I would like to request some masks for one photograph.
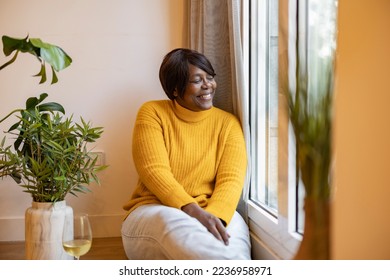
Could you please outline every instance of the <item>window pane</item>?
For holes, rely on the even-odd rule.
[[[333,62],[333,56],[336,45],[336,34],[337,0],[307,0],[309,1],[300,3],[300,9],[306,11],[299,14],[307,14],[307,18],[305,20],[305,33],[307,37],[307,49],[308,73],[309,88],[310,100],[316,98],[317,94],[321,94],[321,89],[325,88],[323,82],[327,82],[327,79],[323,79],[323,73],[326,73],[325,69]],[[303,205],[304,193],[304,187],[300,182],[297,193],[298,208],[297,231],[303,233],[304,217]]]
[[[251,199],[272,214],[276,215],[278,210],[278,199],[277,195],[278,177],[278,1],[262,0],[264,1],[251,1],[252,24],[251,22],[251,75],[252,79],[251,84],[251,114],[252,140],[254,153],[253,160],[253,174],[251,192]]]

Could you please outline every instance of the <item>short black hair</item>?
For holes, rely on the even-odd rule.
[[[183,48],[178,48],[173,50],[166,54],[164,58],[160,67],[159,73],[159,77],[162,87],[169,99],[175,99],[174,92],[176,88],[180,97],[184,96],[183,95],[186,87],[189,81],[189,64],[193,65],[204,71],[208,74],[214,77],[216,74],[210,62],[206,56],[194,50]]]

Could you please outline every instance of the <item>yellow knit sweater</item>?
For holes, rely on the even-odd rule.
[[[197,112],[191,111],[170,100],[148,101],[139,110],[135,124],[133,135],[133,158],[139,177],[137,186],[129,202],[124,205],[124,209],[129,213],[137,207],[142,205],[154,203],[161,204],[180,209],[185,205],[194,202],[210,213],[220,218],[228,225],[236,208],[240,197],[246,172],[247,161],[245,144],[241,127],[238,121],[233,115],[215,107],[205,111]]]

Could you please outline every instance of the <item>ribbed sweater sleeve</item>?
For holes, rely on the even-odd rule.
[[[229,224],[239,201],[241,194],[245,178],[247,165],[246,148],[241,127],[238,121],[234,120],[227,131],[224,143],[219,143],[223,149],[221,158],[218,167],[214,191],[205,210],[220,218],[227,224]]]

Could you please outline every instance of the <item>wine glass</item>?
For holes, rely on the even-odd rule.
[[[74,216],[73,221],[71,220],[69,221],[65,220],[63,231],[62,240],[63,248],[69,255],[73,256],[75,260],[79,260],[81,256],[86,254],[90,250],[92,243],[92,233],[90,224],[89,219],[87,214],[79,214]]]

